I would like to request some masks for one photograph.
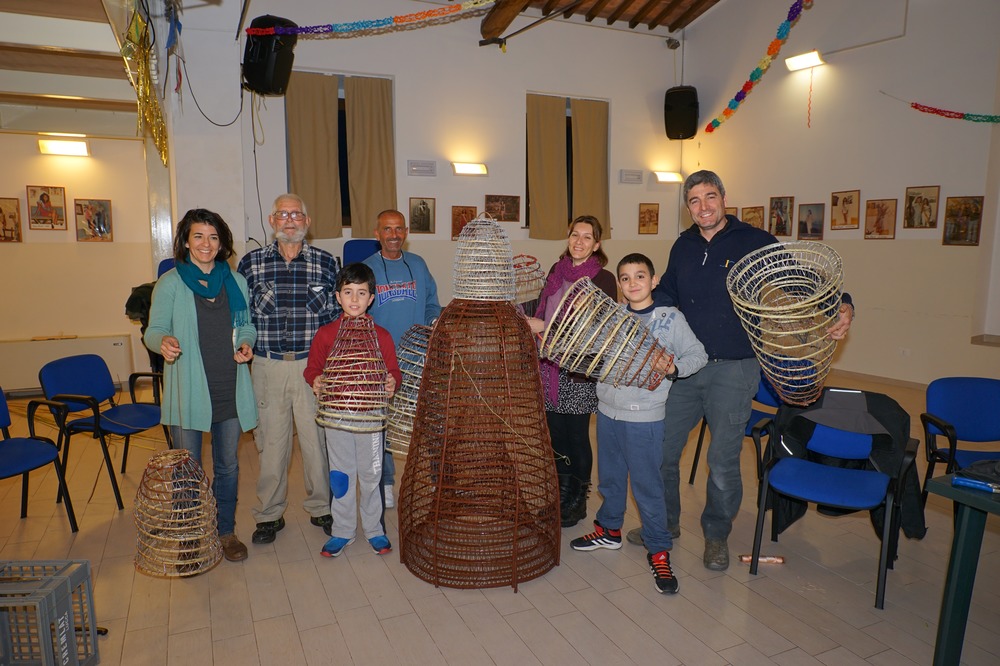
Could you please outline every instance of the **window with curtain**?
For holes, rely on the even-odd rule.
[[[595,215],[603,224],[606,238],[610,237],[608,142],[609,104],[605,101],[577,99],[528,93],[526,128],[527,186],[529,237],[534,239],[553,240],[565,238],[567,225],[570,220],[585,214]]]
[[[300,195],[308,206],[313,223],[311,228],[314,238],[342,238],[344,226],[351,226],[353,238],[374,238],[375,216],[384,209],[396,207],[396,195],[392,80],[362,77],[343,77],[293,71],[285,98],[289,190]]]

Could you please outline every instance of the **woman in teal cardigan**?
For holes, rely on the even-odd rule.
[[[240,434],[257,426],[257,410],[248,365],[257,333],[249,318],[247,281],[226,262],[234,254],[232,233],[219,214],[201,208],[188,211],[178,225],[174,241],[175,268],[164,274],[157,282],[153,292],[149,323],[143,338],[146,347],[165,356],[162,422],[170,427],[174,446],[188,450],[200,465],[203,433],[212,433],[213,475],[212,489],[218,504],[218,530],[226,560],[237,561],[247,558],[247,549],[234,534],[238,483],[238,443]]]

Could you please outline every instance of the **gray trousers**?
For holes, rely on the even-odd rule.
[[[330,512],[333,518],[332,536],[348,539],[356,537],[358,508],[360,509],[362,528],[366,540],[384,534],[381,519],[383,509],[380,488],[384,447],[384,431],[372,433],[357,433],[327,428],[325,432],[331,484],[335,491],[331,493]]]

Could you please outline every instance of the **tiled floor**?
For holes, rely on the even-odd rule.
[[[542,578],[521,584],[516,594],[509,589],[459,590],[436,588],[415,578],[399,561],[398,553],[377,557],[361,541],[333,561],[318,555],[326,537],[301,510],[300,459],[294,458],[287,526],[272,546],[249,546],[258,456],[248,435],[241,443],[241,481],[237,531],[250,548],[250,559],[240,564],[223,562],[207,574],[188,579],[165,580],[146,577],[134,571],[135,537],[131,508],[145,457],[163,446],[162,433],[133,449],[128,473],[121,479],[127,510],[116,511],[97,444],[75,443],[70,463],[70,487],[82,528],[73,536],[61,507],[54,505],[55,481],[50,471],[34,473],[28,519],[19,519],[19,478],[0,481],[0,560],[87,559],[92,562],[98,623],[110,631],[100,642],[101,664],[220,664],[530,664],[835,664],[930,664],[952,530],[950,505],[933,496],[927,508],[928,535],[921,541],[903,540],[895,569],[889,573],[886,609],[873,608],[878,542],[866,516],[828,518],[811,511],[774,544],[765,541],[764,552],[786,556],[784,565],[761,565],[760,576],[749,576],[748,565],[735,563],[722,574],[703,568],[699,515],[704,499],[705,472],[701,470],[694,486],[683,485],[682,534],[671,557],[681,585],[678,596],[656,594],[641,547],[626,545],[619,551],[574,552],[567,547],[570,539],[591,529],[589,520],[563,532],[561,564]],[[1000,664],[1000,523],[991,517],[987,529],[963,655],[964,664]],[[918,436],[922,391],[845,379],[835,383],[885,392],[896,398],[912,416],[914,436]],[[729,543],[734,556],[750,552],[756,510],[750,485]],[[24,401],[12,401],[15,434],[23,434]],[[755,474],[747,446],[742,464],[747,484]],[[688,446],[683,464],[689,465],[694,446]],[[634,508],[625,528],[638,524]],[[600,502],[592,496],[590,519]],[[390,526],[390,538],[396,543],[396,525]]]

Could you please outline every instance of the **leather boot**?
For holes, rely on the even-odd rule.
[[[573,526],[578,523],[581,518],[576,515],[580,512],[577,506],[581,492],[581,484],[575,477],[567,476],[568,482],[568,489],[565,495],[565,503],[561,503],[561,526],[564,528]]]
[[[574,504],[570,511],[570,517],[575,523],[586,518],[587,514],[587,501],[590,487],[590,483],[584,483],[578,482],[578,491],[576,495]]]
[[[559,474],[558,478],[559,488],[559,498],[560,520],[567,515],[570,507],[569,503],[572,494],[571,489],[571,479],[570,475]]]

